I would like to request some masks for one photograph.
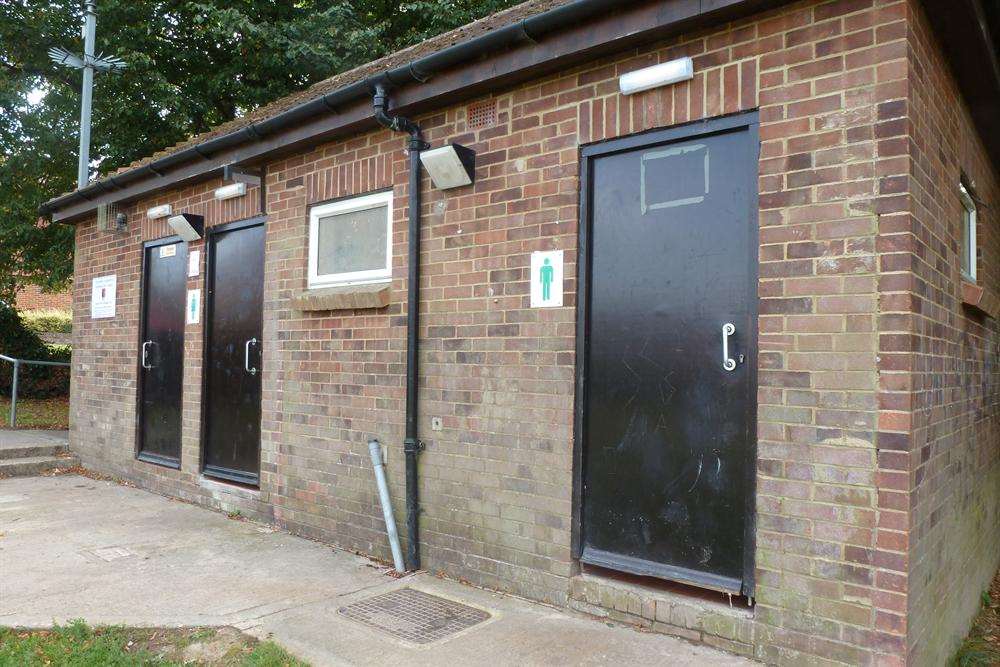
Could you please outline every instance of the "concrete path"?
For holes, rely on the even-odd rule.
[[[269,636],[315,666],[396,664],[405,665],[748,665],[749,661],[670,637],[638,631],[421,574],[396,580],[370,561],[333,548],[136,489],[73,475],[0,480],[0,625],[38,627],[79,617],[96,624],[121,623],[142,626],[232,625],[261,637]],[[342,606],[406,586],[488,611],[490,619],[450,637],[424,645],[412,644],[338,614]]]
[[[18,447],[40,445],[66,445],[68,441],[68,431],[62,430],[34,430],[4,429],[0,428],[0,447]]]

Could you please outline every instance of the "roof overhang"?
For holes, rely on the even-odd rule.
[[[78,222],[104,203],[128,203],[162,190],[217,177],[227,165],[260,165],[311,145],[376,127],[371,108],[371,92],[376,81],[392,86],[395,109],[411,115],[422,113],[538,77],[599,57],[678,34],[714,25],[785,4],[791,0],[664,0],[629,3],[624,9],[619,0],[577,0],[424,57],[415,62],[347,86],[253,124],[95,182],[82,189],[48,201],[40,211],[56,222]]]
[[[996,169],[1000,170],[1000,52],[997,47],[1000,36],[1000,7],[995,0],[923,0],[923,4],[964,99],[980,136]]]

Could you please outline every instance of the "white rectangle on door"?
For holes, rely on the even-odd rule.
[[[530,290],[530,304],[531,308],[561,307],[563,303],[563,250],[556,250],[552,251],[534,251],[531,256],[530,275],[531,279]]]
[[[115,317],[116,304],[116,290],[117,276],[113,274],[104,276],[95,277],[92,282],[91,316],[93,319],[104,318],[111,318]]]

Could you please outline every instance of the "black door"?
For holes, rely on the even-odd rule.
[[[183,365],[187,254],[187,245],[175,237],[146,243],[144,247],[142,313],[139,359],[139,394],[138,459],[179,468],[181,444]]]
[[[580,532],[576,550],[584,563],[735,592],[750,592],[752,573],[752,498],[755,428],[755,370],[757,274],[757,176],[758,142],[755,116],[743,115],[596,145],[583,149],[584,221],[581,237],[582,305],[578,326],[582,339],[578,413],[580,451]]]
[[[265,229],[263,219],[255,219],[211,229],[208,235],[205,381],[203,400],[204,446],[204,474],[255,486],[259,479],[261,400],[262,310]]]

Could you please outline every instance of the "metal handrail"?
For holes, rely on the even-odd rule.
[[[11,400],[9,420],[9,425],[11,429],[16,427],[16,413],[19,370],[21,364],[30,364],[46,366],[71,366],[71,362],[63,362],[19,359],[0,354],[0,360],[13,363],[13,369],[11,391]]]

